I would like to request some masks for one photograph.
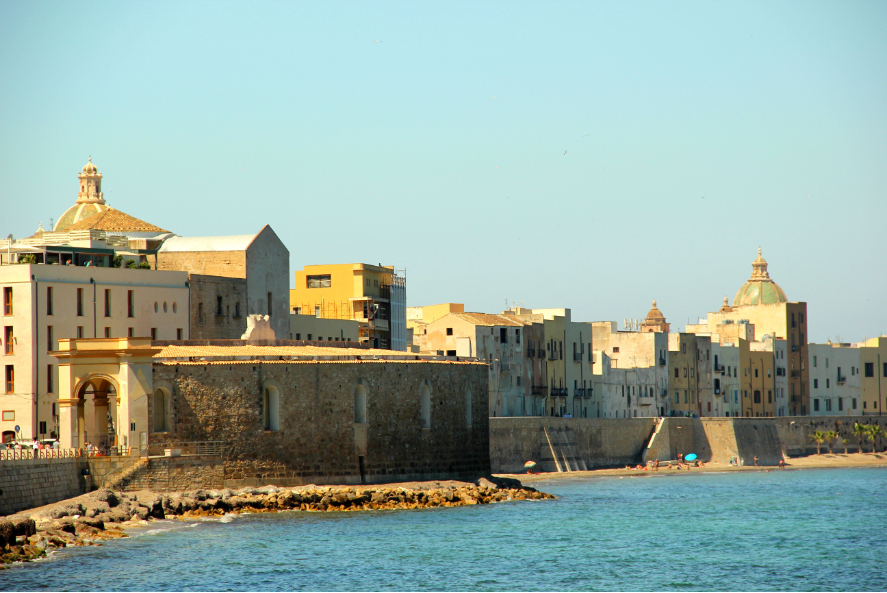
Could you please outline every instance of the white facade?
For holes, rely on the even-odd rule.
[[[861,398],[860,394],[861,382],[860,373],[861,363],[860,350],[856,345],[846,344],[808,344],[810,388],[810,414],[814,416],[855,415],[861,414]]]
[[[4,381],[0,388],[0,430],[7,438],[17,425],[21,428],[14,438],[47,437],[56,430],[58,415],[58,374],[57,359],[48,353],[58,348],[58,340],[66,338],[141,337],[163,340],[189,339],[189,293],[187,273],[132,269],[28,264],[0,266],[0,287],[4,301],[0,318],[2,347],[0,355]],[[10,306],[5,301],[7,295],[11,300]]]

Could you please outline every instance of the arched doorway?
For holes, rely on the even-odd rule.
[[[117,444],[115,423],[117,402],[117,390],[116,383],[108,377],[99,375],[85,378],[77,387],[75,391],[75,400],[72,407],[76,407],[76,421],[73,425],[72,443],[73,447],[87,448],[89,444],[97,451],[107,455]]]

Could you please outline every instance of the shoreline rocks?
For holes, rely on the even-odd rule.
[[[223,516],[229,513],[256,513],[290,511],[327,512],[408,509],[464,506],[518,500],[543,500],[557,497],[523,485],[517,479],[499,478],[481,478],[475,482],[438,481],[397,484],[346,486],[324,486],[310,485],[288,488],[273,486],[163,493],[149,491],[119,492],[100,490],[51,505],[0,519],[0,568],[15,562],[30,561],[46,556],[48,551],[69,546],[102,545],[103,540],[127,537],[122,525],[136,525],[157,519],[188,519]]]

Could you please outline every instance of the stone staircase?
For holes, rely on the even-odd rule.
[[[540,449],[541,453],[540,458],[541,468],[545,471],[570,472],[575,471],[584,471],[588,469],[584,460],[577,453],[580,449],[577,444],[573,428],[567,427],[547,428],[543,425],[542,430]]]

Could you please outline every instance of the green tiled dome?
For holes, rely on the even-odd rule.
[[[733,302],[733,307],[748,306],[767,304],[772,304],[788,302],[784,292],[769,276],[767,269],[768,265],[759,248],[758,257],[753,263],[753,275],[737,292]]]
[[[54,231],[63,231],[72,225],[84,219],[97,213],[108,209],[107,204],[94,202],[92,203],[77,203],[70,207],[57,221],[53,228]]]

